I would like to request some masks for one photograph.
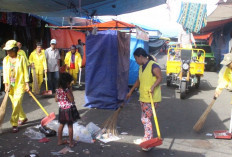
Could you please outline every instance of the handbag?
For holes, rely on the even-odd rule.
[[[75,120],[81,119],[80,118],[80,116],[78,111],[76,107],[76,105],[72,105],[71,108],[72,116],[74,117],[71,117]]]

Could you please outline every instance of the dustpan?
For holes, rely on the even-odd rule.
[[[50,90],[48,90],[47,79],[47,73],[45,73],[45,79],[46,91],[43,91],[42,95],[46,95],[44,96],[48,95],[52,95],[52,91]]]
[[[47,112],[44,108],[40,103],[31,92],[32,91],[28,91],[28,92],[36,102],[38,105],[43,111],[46,115],[46,117],[41,120],[41,126],[45,126],[46,125],[50,122],[56,118],[56,116],[54,112],[53,112],[49,114]]]
[[[140,146],[141,147],[145,149],[151,148],[154,147],[161,145],[162,145],[163,140],[162,140],[159,127],[158,121],[155,109],[154,104],[151,93],[150,91],[149,94],[151,102],[152,110],[155,123],[157,132],[157,136],[158,136],[157,138],[153,138],[144,142],[141,143]]]
[[[229,131],[227,130],[218,130],[213,132],[215,139],[231,139],[232,137],[232,132],[231,134],[232,128],[232,107],[231,109],[231,113],[230,126]]]

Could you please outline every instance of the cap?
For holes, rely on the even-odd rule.
[[[50,43],[51,44],[56,44],[56,39],[52,39]]]
[[[232,61],[232,53],[228,53],[224,55],[224,58],[220,64],[227,65],[231,63]]]
[[[6,43],[4,48],[2,49],[7,50],[9,50],[15,47],[17,47],[17,41],[13,40],[8,40]]]
[[[72,49],[76,49],[76,47],[77,46],[73,45],[69,48]]]

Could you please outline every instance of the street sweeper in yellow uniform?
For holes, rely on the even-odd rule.
[[[215,97],[217,97],[221,94],[222,90],[226,88],[231,89],[232,85],[232,53],[227,53],[229,54],[225,54],[224,57],[223,62],[222,60],[221,64],[224,65],[221,70],[220,69],[219,76],[218,85],[215,91]],[[231,103],[232,105],[232,100]]]
[[[27,119],[25,114],[21,105],[25,91],[29,91],[29,83],[28,85],[29,80],[28,69],[25,57],[22,56],[17,54],[18,50],[16,43],[18,43],[14,40],[9,40],[8,42],[7,40],[5,47],[2,49],[6,50],[8,55],[4,58],[3,63],[3,82],[5,85],[5,92],[9,91],[9,96],[11,100],[12,104],[12,113],[10,122],[13,128],[12,127],[12,132],[14,133],[18,132],[18,125],[22,125],[27,122]]]
[[[39,94],[40,93],[40,89],[43,81],[43,74],[46,73],[47,73],[47,65],[46,58],[44,50],[42,50],[42,43],[39,42],[35,45],[37,45],[36,49],[30,54],[29,60],[31,67],[32,77],[33,75],[33,70],[35,70],[37,83],[38,83],[38,91],[35,91],[36,88],[34,87],[34,83],[32,83],[32,92],[37,93],[35,94]]]
[[[65,57],[65,62],[64,60],[66,67],[66,71],[73,76],[74,82],[75,85],[77,82],[77,77],[79,70],[81,67],[82,61],[80,53],[78,52],[75,45],[72,45],[71,47],[71,51],[67,52],[66,56]]]

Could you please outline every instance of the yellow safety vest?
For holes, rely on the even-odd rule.
[[[226,66],[222,66],[224,67],[220,70],[219,75],[218,84],[217,89],[218,91],[218,89],[223,90],[223,89],[228,87],[231,86],[232,82],[232,70]]]
[[[45,51],[43,50],[42,49],[40,54],[38,54],[35,49],[30,55],[29,60],[30,64],[34,63],[35,69],[36,74],[43,74],[45,69],[47,69],[47,64],[46,60]]]
[[[80,66],[81,68],[82,61],[80,53],[76,51],[75,54],[75,73],[78,73],[79,71]],[[64,62],[65,62],[66,66],[70,67],[71,60],[71,56],[72,54],[70,50],[69,52],[66,53],[68,54],[66,54]]]
[[[152,86],[155,82],[157,78],[152,74],[152,66],[154,63],[157,64],[157,63],[153,61],[149,61],[149,62],[143,72],[142,70],[142,66],[140,66],[139,73],[139,77],[140,85],[139,90],[140,94],[139,101],[147,103],[148,103],[152,102],[150,101],[149,92]],[[154,90],[153,97],[153,101],[156,102],[160,102],[161,100],[161,88],[159,84]]]

